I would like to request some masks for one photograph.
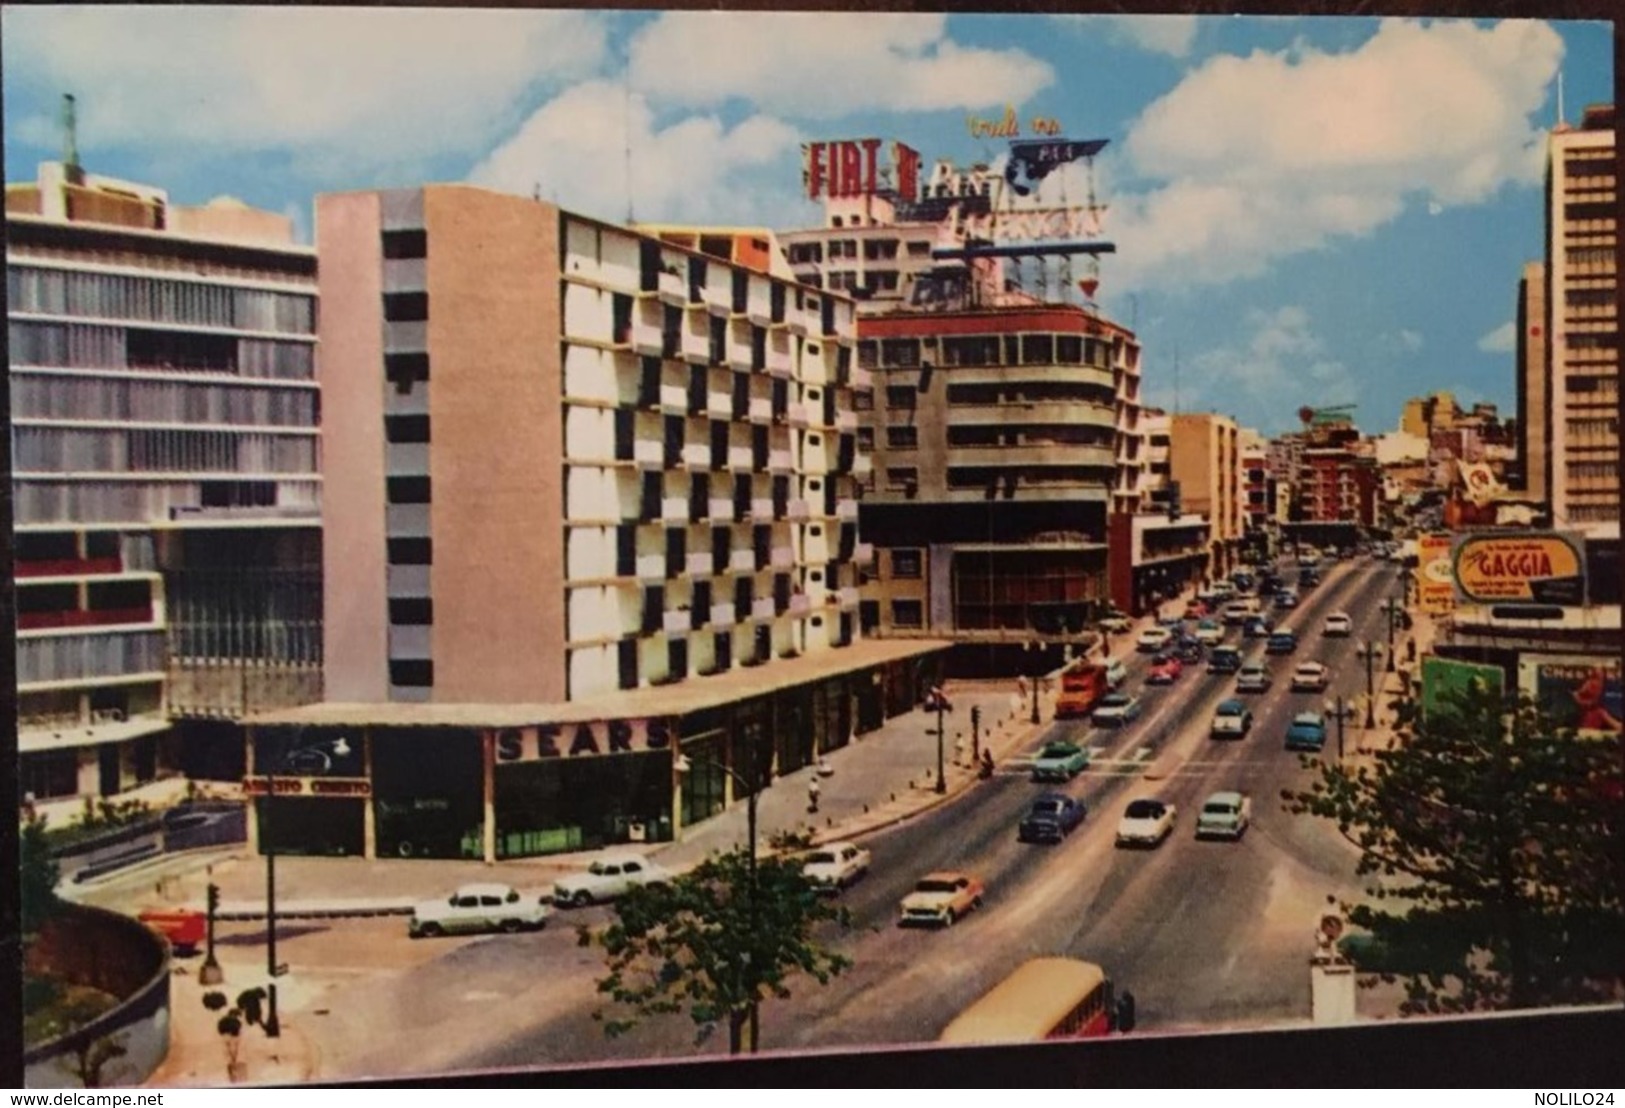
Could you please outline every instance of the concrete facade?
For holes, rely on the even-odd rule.
[[[1517,440],[1512,487],[1535,500],[1544,501],[1551,494],[1551,455],[1549,449],[1551,411],[1549,402],[1550,376],[1544,327],[1547,310],[1546,273],[1543,263],[1533,262],[1524,266],[1518,292],[1516,362],[1517,414]]]
[[[1236,548],[1245,530],[1240,504],[1243,481],[1240,462],[1239,429],[1232,418],[1210,413],[1176,413],[1170,417],[1169,469],[1171,479],[1179,484],[1183,510],[1205,515],[1211,523],[1208,538],[1212,554],[1209,575],[1218,576],[1228,572],[1235,562]]]

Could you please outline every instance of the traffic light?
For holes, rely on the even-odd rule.
[[[207,886],[206,895],[206,903],[207,911],[212,917],[218,910],[220,902],[220,890],[218,885],[211,883]]]

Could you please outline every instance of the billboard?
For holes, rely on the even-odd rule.
[[[1455,600],[1455,580],[1451,557],[1452,537],[1449,533],[1423,534],[1417,541],[1418,566],[1416,573],[1419,608],[1425,613],[1433,615],[1447,614],[1453,609]]]
[[[1507,534],[1473,534],[1457,539],[1451,563],[1458,597],[1465,602],[1490,604],[1526,602],[1557,605],[1582,606],[1585,594],[1583,538],[1555,532],[1522,532]]]
[[[1595,734],[1620,734],[1625,716],[1625,699],[1622,695],[1620,659],[1571,655],[1525,655],[1520,656],[1518,667],[1519,690],[1562,727]]]
[[[812,142],[802,144],[804,191],[810,200],[859,198],[889,192],[905,201],[914,201],[919,191],[920,157],[916,151],[900,142],[893,142],[890,147],[890,164],[880,158],[883,142],[878,138]]]
[[[1463,695],[1478,691],[1491,691],[1499,695],[1504,689],[1504,674],[1500,667],[1459,661],[1427,654],[1421,661],[1421,710],[1424,718],[1440,711],[1452,711],[1452,706],[1447,702],[1450,695]]]

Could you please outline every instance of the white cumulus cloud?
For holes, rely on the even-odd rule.
[[[525,195],[536,191],[572,210],[613,221],[626,218],[628,169],[631,174],[633,211],[638,220],[761,222],[795,204],[793,168],[801,137],[791,125],[767,115],[754,115],[730,128],[715,116],[691,115],[661,128],[645,96],[604,81],[591,81],[570,88],[542,106],[468,175],[472,183]],[[626,155],[629,132],[631,159]]]
[[[968,109],[1022,102],[1055,80],[1050,65],[1018,49],[993,49],[960,45],[949,36],[946,15],[893,13],[757,13],[685,11],[665,13],[637,33],[630,44],[630,75],[635,87],[665,105],[709,108],[737,98],[747,100],[761,111],[801,118],[835,118],[863,110],[916,111]]]
[[[606,51],[603,19],[590,12],[292,7],[64,7],[6,8],[4,66],[7,92],[28,90],[53,109],[62,90],[77,93],[81,148],[143,148],[160,158],[195,147],[220,152],[289,151],[304,159],[340,161],[353,171],[383,165],[412,165],[447,152],[473,152],[489,141],[529,88],[586,77],[598,68]],[[54,118],[42,115],[8,120],[26,137],[39,141],[54,133]]]
[[[1114,278],[1126,284],[1217,282],[1261,273],[1275,259],[1332,245],[1338,238],[1367,235],[1395,218],[1413,201],[1437,210],[1485,201],[1506,185],[1533,186],[1541,180],[1544,143],[1535,118],[1564,51],[1558,35],[1542,22],[1510,21],[1483,28],[1467,22],[1383,21],[1370,39],[1352,51],[1334,54],[1306,48],[1217,57],[1205,62],[1142,113],[1122,145],[1123,177],[1162,183],[1116,196],[1108,230],[1120,248]]]
[[[1235,416],[1244,425],[1266,428],[1289,406],[1301,404],[1333,404],[1347,401],[1356,394],[1354,377],[1343,363],[1329,354],[1313,327],[1309,314],[1301,306],[1285,305],[1270,311],[1254,310],[1247,315],[1245,331],[1240,343],[1203,350],[1188,358],[1181,379],[1181,405],[1186,410],[1210,408]],[[1164,371],[1156,396],[1167,404],[1172,372]]]
[[[1487,333],[1478,340],[1477,346],[1480,351],[1492,353],[1512,353],[1516,348],[1516,329],[1513,322],[1509,321]]]
[[[1175,58],[1183,58],[1189,55],[1194,44],[1198,28],[1198,17],[1188,14],[1163,15],[1060,15],[1055,18],[1084,33],[1100,33],[1113,43],[1135,46],[1148,52],[1165,54]]]

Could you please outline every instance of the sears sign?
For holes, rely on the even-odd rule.
[[[673,727],[670,719],[649,719],[593,721],[570,724],[500,729],[495,734],[495,759],[499,765],[555,758],[610,754],[655,752],[669,750],[672,744]]]

